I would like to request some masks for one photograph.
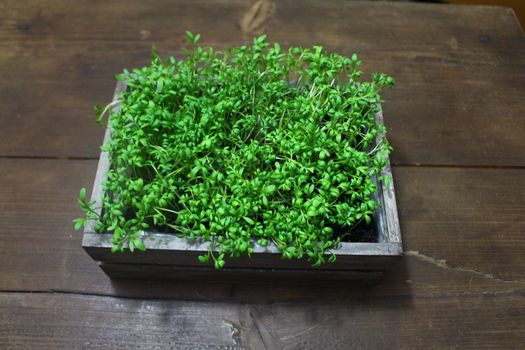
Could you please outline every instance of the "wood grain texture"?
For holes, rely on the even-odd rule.
[[[522,100],[525,88],[525,39],[512,11],[500,8],[323,1],[180,1],[47,2],[10,0],[0,2],[0,264],[0,349],[163,349],[167,348],[222,349],[521,349],[525,341],[525,220],[525,161],[524,124]],[[74,201],[80,187],[92,186],[97,160],[35,159],[9,159],[1,156],[48,157],[98,157],[104,129],[94,124],[92,105],[107,102],[114,86],[113,75],[123,68],[146,64],[153,43],[162,54],[179,55],[185,29],[202,33],[204,42],[221,48],[249,41],[253,35],[266,32],[285,46],[320,44],[342,54],[360,53],[367,70],[385,71],[397,77],[398,87],[385,93],[385,117],[394,150],[392,161],[405,256],[375,287],[356,287],[351,283],[301,286],[110,280],[81,248],[81,234],[73,232],[71,220],[81,214]],[[398,166],[422,163],[431,167]]]
[[[217,271],[213,267],[199,266],[164,265],[154,264],[150,265],[144,264],[126,264],[99,262],[99,266],[111,279],[131,279],[155,281],[170,281],[187,282],[204,281],[211,284],[239,284],[297,286],[313,286],[321,284],[326,284],[343,286],[353,284],[360,286],[372,286],[377,284],[384,274],[383,265],[374,270],[369,269],[363,270],[352,269],[346,270],[324,269],[301,269],[295,268],[263,269],[255,267],[239,268],[225,267]],[[396,262],[391,262],[392,267]]]
[[[79,187],[90,185],[98,161],[0,159],[0,221],[4,223],[0,229],[0,290],[21,291],[63,291],[125,296],[162,297],[175,297],[184,299],[257,300],[264,302],[313,299],[322,296],[330,298],[348,294],[409,295],[427,296],[437,293],[468,293],[497,292],[525,289],[525,261],[522,257],[525,244],[523,213],[525,190],[525,179],[521,170],[394,167],[394,176],[398,197],[405,250],[410,251],[373,291],[363,291],[350,284],[340,288],[325,287],[321,288],[277,289],[273,286],[251,288],[246,286],[208,285],[201,283],[154,283],[111,281],[81,248],[82,234],[73,231],[71,220],[80,215],[75,202]]]
[[[466,269],[479,270],[502,279],[518,279],[525,282],[525,271],[513,268],[525,264],[525,256],[521,250],[525,243],[525,172],[521,169],[503,171],[496,169],[454,169],[420,168],[413,171],[404,167],[401,177],[406,186],[398,187],[398,194],[404,203],[400,215],[404,237],[406,241],[405,250],[414,257],[426,260],[425,256],[451,266],[459,266]],[[409,244],[416,239],[417,245]],[[424,239],[420,239],[420,235],[424,235]]]
[[[525,297],[513,293],[475,297],[456,295],[429,298],[365,297],[348,298],[344,303],[323,300],[304,304],[285,303],[268,305],[221,303],[142,300],[58,294],[50,295],[10,293],[0,295],[0,348],[7,350],[23,348],[56,349],[223,349],[439,349],[449,348],[472,349],[513,349],[525,342]]]
[[[76,2],[74,6],[58,1],[52,3],[10,1],[3,3],[0,13],[0,122],[0,155],[79,157],[98,157],[104,131],[94,124],[91,110],[94,104],[108,102],[114,83],[113,76],[125,67],[136,67],[147,63],[152,44],[163,54],[179,54],[186,30],[201,32],[204,43],[221,48],[247,42],[259,27],[269,34],[270,39],[280,41],[284,46],[322,44],[327,48],[346,55],[358,52],[366,63],[365,71],[384,71],[398,78],[398,87],[385,93],[385,112],[390,139],[396,150],[392,155],[395,164],[435,164],[525,166],[525,144],[521,141],[525,123],[521,101],[525,88],[525,39],[512,11],[503,8],[423,5],[396,3],[368,3],[341,1],[278,1],[254,17],[252,28],[242,20],[253,11],[253,1],[193,1],[190,5],[184,1],[144,3],[138,2]],[[34,91],[29,99],[26,91]]]
[[[244,308],[222,304],[129,300],[124,299],[57,294],[53,295],[15,294],[0,294],[0,348],[7,350],[25,348],[54,349],[230,349],[246,349],[241,339],[241,321],[245,321]]]
[[[377,228],[378,236],[378,242],[398,242],[402,244],[402,236],[400,228],[398,211],[394,186],[394,182],[380,181],[377,191],[374,195],[374,199],[379,205],[379,207],[374,214],[374,220]],[[393,179],[390,156],[386,159],[386,163],[381,170],[381,176],[388,179]],[[384,119],[382,109],[375,115],[377,125],[384,125]],[[376,144],[383,142],[386,136],[384,131],[380,131],[376,139]]]

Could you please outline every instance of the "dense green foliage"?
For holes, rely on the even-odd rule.
[[[252,253],[255,243],[264,246],[272,241],[287,259],[306,257],[316,266],[336,258],[326,254],[342,240],[341,235],[334,232],[334,227],[350,228],[363,220],[369,223],[377,206],[372,197],[377,188],[372,177],[377,177],[391,149],[385,139],[375,140],[383,129],[375,120],[382,87],[393,84],[393,79],[383,74],[373,74],[371,82],[358,82],[360,62],[356,56],[348,58],[327,51],[320,47],[281,49],[278,44],[268,45],[264,36],[254,39],[253,45],[222,51],[197,46],[198,37],[188,33],[191,46],[185,59],[178,61],[172,57],[165,63],[155,54],[149,66],[124,73],[120,78],[127,81],[127,91],[120,96],[120,110],[110,114],[111,140],[103,149],[110,154],[111,168],[105,185],[104,212],[98,218],[82,192],[79,201],[87,217],[97,220],[97,232],[114,232],[114,250],[145,248],[141,240],[141,230],[177,233],[189,239],[201,239],[212,242],[213,250],[199,259],[203,262],[213,262],[217,268],[224,266],[226,258]],[[83,218],[76,221],[79,228],[87,220]]]

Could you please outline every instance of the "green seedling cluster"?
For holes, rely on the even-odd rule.
[[[252,254],[256,245],[263,246],[273,243],[287,259],[306,257],[315,267],[336,258],[330,251],[344,239],[336,228],[346,228],[348,232],[361,221],[371,222],[373,213],[378,207],[373,197],[382,168],[386,163],[390,148],[385,138],[379,138],[385,127],[376,123],[381,89],[394,83],[392,78],[383,74],[373,74],[370,82],[360,82],[360,62],[356,55],[345,57],[328,51],[319,46],[309,48],[291,47],[284,51],[279,44],[269,44],[263,36],[254,39],[251,45],[220,51],[197,45],[200,36],[188,33],[190,46],[183,61],[172,58],[164,62],[154,53],[150,66],[125,72],[117,78],[127,81],[127,90],[119,96],[120,108],[110,114],[111,140],[102,148],[110,155],[111,167],[105,182],[102,214],[97,216],[82,189],[79,202],[87,217],[75,220],[78,229],[89,219],[95,219],[97,232],[113,232],[114,251],[146,249],[140,237],[143,231],[170,232],[192,240],[211,241],[209,253],[199,257],[200,261],[222,268],[226,259]]]

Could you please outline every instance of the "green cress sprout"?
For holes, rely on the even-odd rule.
[[[377,189],[375,179],[386,180],[379,175],[391,149],[384,137],[378,138],[385,130],[375,119],[381,100],[379,94],[384,87],[393,85],[394,79],[383,74],[372,74],[372,82],[360,82],[359,60],[355,54],[349,58],[325,50],[319,46],[309,48],[291,47],[284,51],[278,43],[268,44],[264,35],[254,39],[252,45],[220,51],[197,45],[200,36],[188,32],[189,47],[185,59],[164,61],[154,52],[150,66],[124,73],[117,78],[127,81],[127,90],[119,95],[120,109],[110,113],[111,140],[102,148],[110,155],[111,167],[105,182],[102,214],[98,216],[85,198],[85,189],[80,192],[79,204],[87,217],[75,220],[76,228],[83,226],[87,219],[95,219],[97,232],[113,232],[113,251],[146,249],[140,237],[143,231],[172,233],[191,240],[211,241],[209,252],[199,257],[200,261],[222,269],[226,259],[251,254],[256,246],[275,245],[285,259],[306,258],[315,266],[336,260],[332,250],[341,242],[342,236],[334,231],[334,226],[350,229],[364,220],[369,225],[378,206],[372,196]]]

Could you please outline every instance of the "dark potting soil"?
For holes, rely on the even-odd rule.
[[[331,226],[334,231],[334,235],[342,237],[341,242],[353,242],[374,243],[378,242],[377,230],[376,229],[375,222],[373,221],[369,224],[363,221],[354,227],[352,229],[346,226]],[[150,232],[167,233],[171,233],[175,234],[178,233],[171,228],[167,226],[154,226],[152,222]]]
[[[339,236],[342,237],[341,242],[354,242],[373,243],[378,242],[377,230],[376,229],[375,221],[373,219],[369,225],[364,220],[352,228],[347,226],[333,225],[331,226],[334,231],[335,236]],[[153,222],[149,222],[151,228],[149,231],[153,232],[164,233],[171,233],[176,234],[177,232],[171,228],[167,226],[155,226]],[[127,215],[130,219],[133,214],[128,212]]]
[[[356,242],[373,243],[378,242],[377,232],[375,222],[373,221],[368,225],[364,220],[351,229],[346,226],[332,226],[335,234],[342,237],[342,242]]]

